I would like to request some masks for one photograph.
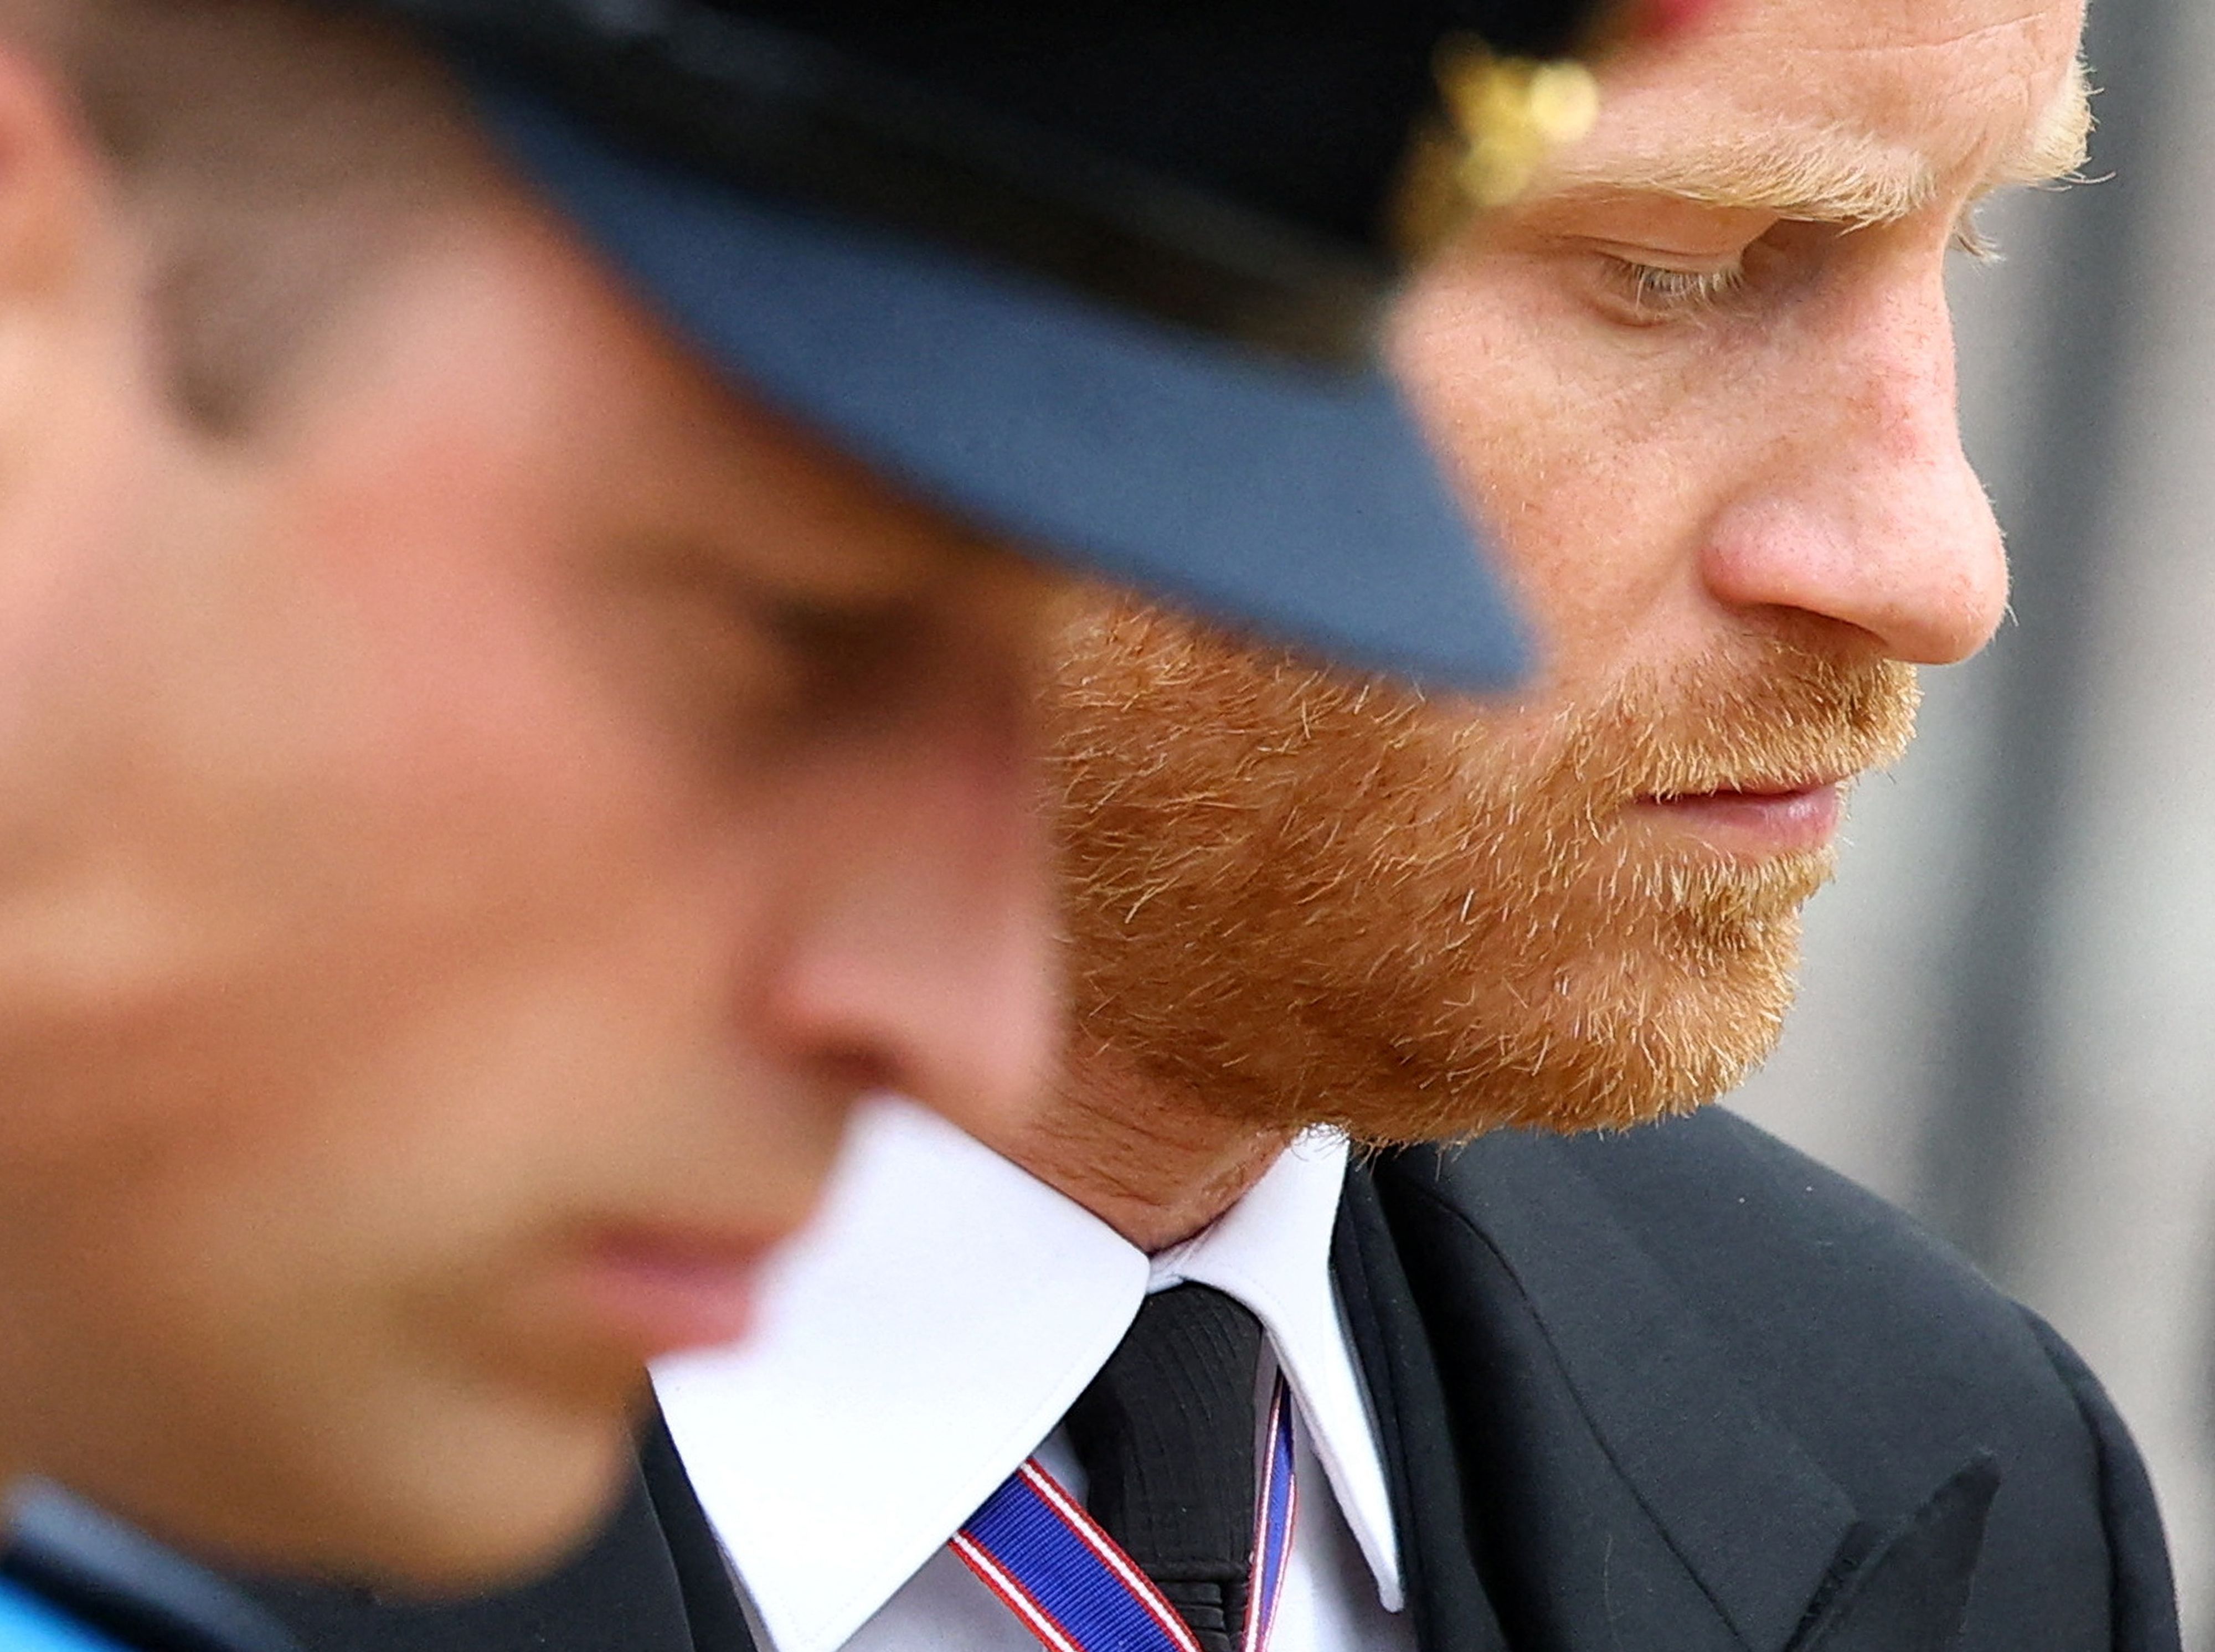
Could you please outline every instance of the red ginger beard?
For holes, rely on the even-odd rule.
[[[1144,1083],[1205,1115],[1273,1130],[1327,1123],[1367,1144],[1453,1139],[1507,1125],[1566,1131],[1619,1128],[1694,1109],[1736,1086],[1773,1048],[1792,996],[1802,905],[1832,875],[1832,848],[1735,857],[1635,815],[1640,798],[1771,789],[1884,765],[1908,743],[1918,695],[1911,667],[1771,639],[1672,674],[1630,676],[1599,698],[1555,711],[1488,710],[1318,671],[1137,604],[1103,603],[1074,621],[1046,714],[1058,774],[1077,1028],[1065,1085]]]

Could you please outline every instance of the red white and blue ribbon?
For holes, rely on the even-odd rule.
[[[1133,1561],[1034,1458],[1021,1466],[950,1540],[954,1551],[1051,1652],[1201,1652],[1196,1638],[1174,1607]],[[1285,1384],[1280,1376],[1272,1399],[1257,1506],[1255,1555],[1240,1652],[1266,1652],[1280,1598],[1298,1509],[1291,1407]]]
[[[1280,1375],[1273,1389],[1257,1508],[1254,1567],[1249,1594],[1249,1612],[1241,1643],[1241,1652],[1267,1652],[1285,1581],[1298,1509],[1292,1406],[1286,1384]]]

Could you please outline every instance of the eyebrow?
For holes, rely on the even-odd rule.
[[[1769,212],[1783,218],[1866,228],[1911,217],[1941,195],[1941,179],[1926,156],[1841,124],[1782,125],[1745,135],[1711,132],[1648,151],[1596,156],[1582,163],[1573,150],[1552,169],[1548,193],[1660,194],[1713,207]],[[2067,180],[2083,166],[2092,124],[2088,76],[2079,63],[2022,142],[2001,157],[1978,187],[1978,198],[2004,187]]]
[[[2086,67],[2081,60],[2074,65],[2025,144],[2003,159],[1986,182],[1986,189],[2064,182],[2077,179],[2089,157],[2089,138],[2095,125],[2091,102],[2093,93]]]

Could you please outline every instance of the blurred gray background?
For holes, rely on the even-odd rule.
[[[2101,92],[2090,185],[2013,199],[1987,211],[2006,261],[1956,272],[1966,431],[2009,535],[2016,577],[2011,622],[1977,662],[1929,675],[1922,737],[1907,762],[1859,794],[1841,879],[1811,909],[1801,1006],[1776,1058],[1732,1104],[1913,1210],[2062,1329],[2103,1376],[2148,1454],[2171,1531],[2190,1648],[2215,1649],[2215,6],[2206,0],[2094,0],[2088,52]]]

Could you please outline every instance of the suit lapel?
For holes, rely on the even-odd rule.
[[[755,1647],[721,1545],[697,1499],[666,1421],[657,1405],[643,1439],[641,1454],[641,1476],[668,1553],[690,1631],[693,1652],[755,1652]]]
[[[1950,1500],[1941,1487],[1924,1526],[1874,1530],[1833,1480],[1754,1402],[1671,1283],[1582,1176],[1542,1139],[1501,1135],[1457,1153],[1422,1149],[1389,1155],[1352,1172],[1338,1267],[1372,1390],[1389,1393],[1407,1443],[1387,1447],[1412,1463],[1401,1475],[1412,1589],[1445,1590],[1431,1618],[1461,1610],[1449,1597],[1478,1589],[1517,1652],[1571,1652],[1617,1645],[1665,1646],[1684,1652],[1859,1652],[1863,1644],[1942,1648],[1957,1628],[1990,1493],[1972,1472]],[[1405,1374],[1422,1363],[1393,1349],[1413,1342],[1423,1348],[1444,1427],[1422,1423]],[[1892,1623],[1893,1641],[1854,1639],[1853,1614]],[[1439,1472],[1419,1442],[1441,1437],[1451,1445],[1451,1484]],[[1402,1294],[1377,1289],[1380,1248],[1397,1261]],[[1928,1629],[1924,1639],[1899,1638],[1898,1612]],[[1463,1644],[1426,1631],[1427,1652]]]
[[[1814,1612],[1794,1644],[1794,1652],[1943,1652],[1954,1643],[1965,1613],[1989,1509],[2001,1477],[1991,1456],[1981,1453],[1950,1478],[1918,1509],[1875,1544],[1863,1561],[1838,1576],[1837,1588]]]
[[[1454,1454],[1435,1444],[1452,1438],[1452,1425],[1435,1362],[1371,1178],[1358,1171],[1350,1174],[1333,1245],[1334,1273],[1377,1421],[1394,1512],[1408,1607],[1422,1652],[1505,1652],[1506,1643],[1476,1564],[1459,1468]]]

